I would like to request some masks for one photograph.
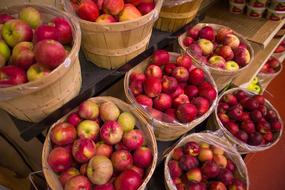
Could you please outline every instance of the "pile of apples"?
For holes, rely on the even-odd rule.
[[[235,190],[246,190],[246,183],[238,175],[238,169],[232,160],[226,157],[224,150],[216,146],[210,145],[204,142],[199,143],[192,141],[188,141],[184,146],[175,148],[172,153],[171,160],[167,163],[170,175],[172,179],[173,184],[175,185],[177,190],[228,190],[226,189]]]
[[[36,80],[46,76],[53,70],[57,68],[65,59],[68,53],[64,46],[67,47],[72,44],[73,39],[71,26],[65,18],[57,17],[52,18],[48,23],[45,24],[39,11],[32,7],[26,7],[21,9],[18,15],[18,18],[7,14],[0,14],[0,87],[8,87]]]
[[[280,66],[281,64],[278,59],[272,56],[271,56],[263,66],[260,72],[263,73],[268,74],[272,74],[278,72],[280,70]]]
[[[134,190],[138,189],[146,176],[146,170],[151,166],[153,158],[153,153],[145,144],[144,133],[139,129],[135,128],[136,120],[134,116],[129,112],[121,112],[117,106],[113,103],[108,101],[99,105],[90,99],[80,104],[78,112],[71,113],[68,117],[66,121],[57,124],[50,130],[50,138],[53,145],[53,148],[49,154],[47,160],[49,165],[53,171],[58,173],[60,181],[65,190],[76,190],[80,189],[93,190]]]
[[[281,53],[285,51],[285,40],[283,40],[274,51],[274,53]]]
[[[216,31],[210,26],[203,26],[199,24],[193,27],[189,28],[186,33],[186,37],[183,39],[183,45],[187,47],[190,52],[195,58],[211,67],[229,71],[235,71],[245,66],[250,62],[251,56],[248,50],[247,45],[241,42],[238,36],[236,36],[230,28],[222,27]]]
[[[72,6],[76,13],[81,19],[93,22],[102,23],[111,23],[127,21],[136,19],[151,12],[155,7],[154,0],[79,0],[81,1],[75,0],[71,0]]]
[[[134,72],[130,74],[129,88],[133,95],[135,96],[136,102],[142,105],[156,119],[170,123],[177,121],[184,123],[188,123],[201,116],[207,112],[216,98],[217,94],[216,90],[212,84],[206,79],[206,75],[203,70],[192,65],[192,60],[190,56],[186,55],[179,55],[175,62],[170,62],[170,56],[168,52],[164,50],[156,50],[152,56],[152,59],[150,63],[146,68],[143,73],[139,72]]]
[[[235,137],[241,141],[252,146],[267,145],[273,142],[276,139],[273,137],[277,136],[282,128],[282,124],[279,120],[277,113],[275,111],[265,104],[265,98],[261,95],[249,95],[246,91],[242,90],[237,90],[232,93],[228,93],[223,96],[220,100],[217,109],[218,110],[217,114],[219,119],[225,128]]]

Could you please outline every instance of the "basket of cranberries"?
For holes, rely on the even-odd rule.
[[[247,190],[249,187],[249,182],[247,170],[245,163],[236,149],[232,148],[232,146],[226,138],[220,137],[212,133],[202,132],[204,133],[197,133],[189,135],[183,138],[168,155],[165,162],[164,175],[165,173],[165,186],[170,190],[225,190],[230,189]]]
[[[223,131],[226,137],[237,146],[238,151],[241,153],[246,153],[253,152],[262,151],[271,147],[276,144],[279,140],[282,134],[283,128],[283,123],[281,118],[278,112],[269,101],[265,99],[264,95],[256,95],[244,89],[239,88],[235,88],[229,90],[225,92],[219,97],[218,104],[215,111],[215,122],[219,128]]]

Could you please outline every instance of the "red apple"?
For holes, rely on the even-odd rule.
[[[183,152],[183,148],[182,147],[178,147],[174,149],[172,153],[172,159],[173,159],[177,161],[179,161],[184,154]]]
[[[139,81],[143,81],[141,82],[145,81],[146,78],[144,73],[132,72],[134,73],[131,73],[130,77],[130,81],[137,81],[135,80]]]
[[[111,145],[116,144],[121,141],[123,134],[123,130],[122,128],[117,121],[108,121],[104,123],[100,130],[100,136],[102,140],[106,143]]]
[[[263,138],[265,141],[270,143],[273,142],[273,133],[270,131],[266,132],[263,136]]]
[[[111,157],[112,162],[114,169],[118,171],[122,171],[127,169],[131,167],[133,163],[133,159],[131,154],[128,151],[124,150],[120,150],[113,152],[113,153]]]
[[[204,71],[198,68],[194,68],[196,69],[191,70],[189,74],[189,82],[194,85],[198,85],[205,81]]]
[[[139,188],[142,182],[142,180],[139,174],[138,174],[132,170],[129,169],[124,171],[116,178],[114,185],[115,183],[115,189],[118,190],[135,190]]]
[[[212,150],[211,150],[208,148],[201,148],[198,156],[198,159],[202,162],[209,160],[212,160],[213,158],[213,154]]]
[[[79,105],[79,109],[78,113],[81,118],[86,119],[91,119],[89,120],[96,119],[99,115],[99,107],[94,101],[90,100],[87,100],[85,101]]]
[[[144,139],[142,131],[137,129],[134,129],[128,132],[124,133],[123,138],[122,140],[124,145],[131,151],[136,149],[143,145],[144,141]]]
[[[198,167],[199,163],[198,159],[196,157],[188,155],[183,155],[180,160],[179,163],[180,167],[185,171],[187,171],[193,168],[194,168]]]
[[[221,182],[217,181],[214,181],[210,183],[209,186],[209,190],[227,190],[226,186]]]
[[[130,3],[136,6],[140,5],[142,2],[142,0],[124,0],[128,3]]]
[[[199,87],[199,96],[201,96],[209,100],[210,104],[211,103],[215,100],[217,96],[217,92],[216,91],[213,87],[207,88]]]
[[[243,107],[251,111],[252,110],[258,109],[259,105],[258,101],[252,98],[250,98],[246,100],[243,106],[245,106]]]
[[[173,63],[167,63],[166,65],[165,63],[164,70],[165,74],[170,75],[171,75],[173,71],[176,67],[177,66]]]
[[[121,22],[126,21],[133,20],[137,19],[142,16],[141,12],[132,4],[125,4],[123,10],[120,12],[119,17],[119,21]]]
[[[73,143],[77,136],[76,130],[74,126],[68,123],[64,122],[56,124],[51,130],[50,135],[50,137],[52,142],[57,145],[65,145]]]
[[[234,179],[232,184],[230,186],[229,184],[229,189],[232,190],[246,190],[246,186],[245,186],[244,182],[238,179]]]
[[[105,101],[107,102],[102,103],[99,108],[100,118],[104,121],[116,121],[120,115],[120,111],[116,104],[114,104],[114,103],[110,101]]]
[[[147,168],[151,165],[153,157],[151,150],[147,147],[141,147],[137,149],[136,149],[133,155],[134,164],[139,167],[143,168]]]
[[[223,102],[219,102],[218,107],[217,106],[218,113],[226,113],[229,109],[229,105]]]
[[[186,36],[183,40],[183,45],[187,46],[186,47],[190,46],[193,42],[194,41],[193,38],[192,38],[188,36]]]
[[[69,168],[69,169],[63,172],[59,177],[59,180],[61,183],[63,187],[65,185],[67,181],[76,176],[80,175],[79,171],[75,168]]]
[[[17,44],[24,41],[31,42],[33,37],[33,32],[31,27],[25,22],[21,20],[17,19],[13,19],[5,22],[2,28],[2,36],[6,43],[11,47],[13,47]]]
[[[262,143],[263,137],[259,132],[254,132],[249,134],[248,144],[256,146],[260,145]]]
[[[213,161],[211,160],[207,160],[209,161],[206,161],[203,165],[201,169],[203,175],[207,176],[209,178],[213,178],[218,176],[220,171],[220,169],[218,165]]]
[[[177,67],[173,70],[172,75],[172,76],[176,78],[178,82],[185,82],[187,81],[189,77],[189,73],[187,69],[184,67],[178,66],[180,67]]]
[[[155,77],[161,79],[162,77],[162,71],[159,66],[155,65],[150,65],[146,68],[145,73],[146,77]]]
[[[41,25],[37,28],[36,28],[34,36],[34,42],[37,43],[40,41],[45,40],[47,39],[52,40],[58,41],[59,39],[59,32],[56,27],[51,25],[44,24],[42,25]]]
[[[225,168],[223,168],[222,170],[221,168],[219,175],[218,174],[218,179],[226,185],[228,185],[232,184],[232,182],[234,178],[234,177],[231,171]]]
[[[211,57],[210,57],[209,61],[208,61],[210,65],[211,66],[216,67],[221,69],[225,69],[226,67],[226,62],[224,58],[221,56],[215,55]]]
[[[66,185],[64,187],[65,190],[76,190],[80,189],[89,190],[93,189],[90,187],[92,186],[90,182],[87,177],[81,175],[77,175],[79,176],[76,176],[67,181]]]
[[[104,12],[112,15],[118,15],[124,8],[124,1],[122,0],[105,0],[103,4],[103,8]]]
[[[115,189],[112,183],[107,183],[105,184],[101,185],[97,185],[92,189],[95,190],[115,190]]]
[[[107,183],[111,178],[113,174],[113,166],[111,160],[104,156],[97,156],[99,155],[92,157],[88,164],[87,171],[87,175],[89,179],[93,184],[98,185],[102,185]]]
[[[244,48],[236,48],[234,51],[234,59],[239,65],[240,66],[244,66],[248,64],[251,58],[250,54],[248,50]]]
[[[246,91],[240,90],[239,90],[235,92],[235,97],[236,97],[238,101],[240,101],[249,96],[244,92]]]
[[[199,144],[195,143],[197,142],[191,141],[189,142],[187,142],[184,146],[184,150],[185,154],[193,156],[198,156],[200,152],[200,148]]]
[[[266,116],[266,119],[271,122],[277,121],[278,119],[276,112],[273,110],[268,109]]]
[[[176,65],[179,66],[184,67],[188,69],[190,69],[192,65],[192,59],[189,55],[185,54],[183,55],[179,55],[176,60]]]
[[[143,82],[138,80],[135,80],[130,82],[130,86],[129,87],[134,96],[135,96],[139,95],[143,93]]]
[[[71,167],[72,161],[72,157],[69,151],[66,149],[62,147],[57,147],[53,149],[52,149],[48,156],[47,162],[54,172],[62,172],[66,170]]]
[[[225,37],[223,41],[223,44],[226,45],[227,45],[234,49],[237,48],[238,48],[238,47],[240,43],[240,41],[238,37],[234,34],[228,33]]]
[[[222,168],[226,168],[227,164],[227,160],[225,156],[222,154],[215,154],[214,152],[213,160]]]
[[[192,182],[200,182],[202,179],[202,174],[200,169],[198,168],[192,168],[194,169],[190,169],[186,174],[187,179]]]
[[[81,138],[86,138],[94,140],[97,139],[99,132],[100,128],[97,122],[92,120],[83,120],[82,123],[81,121],[77,127],[77,133],[80,139]]]
[[[182,94],[178,96],[174,99],[173,98],[173,103],[172,103],[174,108],[176,108],[180,106],[181,105],[188,103],[190,103],[188,96],[184,94]]]
[[[232,29],[225,27],[220,28],[217,32],[216,39],[218,42],[223,42],[227,34],[231,34],[233,33]]]
[[[167,109],[171,108],[171,102],[172,104],[171,98],[168,94],[162,93],[156,97],[153,102],[154,102],[154,108],[159,109],[157,110],[163,111]]]
[[[76,12],[78,16],[82,19],[93,22],[97,21],[96,20],[99,15],[99,11],[97,5],[92,1],[82,1],[79,6]]]
[[[168,165],[170,176],[173,178],[171,179],[179,177],[182,175],[182,170],[179,165],[179,162],[174,160],[172,160],[168,162]]]
[[[101,142],[96,143],[96,148],[95,155],[105,156],[109,158],[111,155],[113,151],[113,150],[112,146],[108,145],[101,141]]]
[[[230,46],[224,45],[226,46],[223,46],[219,48],[216,50],[217,54],[221,56],[227,61],[232,60],[234,58],[234,54],[233,51]]]
[[[227,158],[227,163],[226,168],[231,171],[234,172],[236,167],[232,160],[228,159]]]
[[[128,150],[128,148],[121,142],[119,143],[114,146],[115,148],[115,150]]]
[[[239,131],[239,127],[235,122],[231,121],[229,121],[226,125],[225,127],[228,129],[231,134],[236,135]]]
[[[225,113],[218,113],[218,116],[223,125],[227,125],[228,124],[230,120],[229,116]]]
[[[184,90],[185,90],[185,93],[191,100],[192,98],[197,96],[199,91],[198,90],[197,86],[193,85],[188,85],[190,86],[186,86]]]
[[[24,83],[27,81],[26,75],[24,71],[20,68],[16,66],[12,65],[7,65],[9,66],[4,66],[0,68],[0,87],[8,87]]]
[[[77,126],[81,121],[81,119],[78,113],[74,112],[75,113],[72,113],[68,116],[67,121],[67,122],[76,127],[77,127]]]
[[[210,106],[209,102],[206,98],[200,97],[196,97],[198,98],[193,98],[191,102],[192,104],[196,106],[198,114],[197,112],[198,117],[199,116],[202,116],[204,114],[209,110]]]
[[[241,109],[237,106],[236,106],[231,109],[230,110],[228,113],[229,117],[234,120],[237,121],[241,121],[242,119],[243,114],[243,110]]]
[[[163,50],[157,50],[153,53],[152,60],[153,64],[160,66],[169,63],[170,57],[169,53],[167,51]]]
[[[161,93],[162,87],[160,79],[154,77],[150,77],[148,78],[147,78],[143,85],[144,89],[146,95],[152,98],[157,96]]]
[[[150,107],[154,106],[153,105],[152,99],[147,96],[143,95],[139,95],[136,97],[136,101],[140,104],[144,106]]]
[[[42,40],[35,45],[34,52],[36,61],[42,64],[47,66],[51,69],[55,69],[57,67],[64,61],[67,55],[66,56],[66,52],[63,46],[58,42],[54,40]]]
[[[19,42],[13,49],[12,54],[10,59],[11,63],[12,64],[20,67],[24,69],[25,70],[27,70],[34,62],[33,44],[32,42]]]
[[[212,41],[216,40],[215,39],[215,34],[214,29],[210,26],[206,26],[202,28],[199,32],[199,37],[202,38]]]
[[[169,93],[167,94],[172,93],[176,90],[176,89],[178,85],[178,84],[177,80],[173,77],[165,76],[164,75],[161,83],[162,87],[162,92]]]
[[[52,23],[54,23],[56,30],[57,28],[59,38],[58,39],[60,43],[64,44],[68,44],[72,43],[73,38],[72,35],[72,30],[70,24],[65,18],[61,17],[56,17],[52,19]]]
[[[241,127],[241,129],[245,131],[245,132],[249,134],[250,133],[256,132],[255,131],[255,126],[253,122],[249,120],[245,121],[243,121],[240,127]]]
[[[202,50],[200,46],[196,43],[193,42],[191,45],[190,43],[189,50],[191,53],[192,54],[197,58],[199,58],[199,56],[202,60],[204,57],[203,55],[202,57]]]
[[[144,169],[141,168],[134,165],[129,168],[139,174],[142,179],[144,175]]]
[[[271,124],[271,129],[274,131],[280,131],[282,129],[282,125],[280,121],[273,121]]]
[[[101,14],[101,15],[97,17],[96,22],[99,23],[105,24],[108,23],[112,23],[117,22],[115,18],[111,15],[107,14]]]
[[[197,109],[193,104],[189,103],[186,103],[181,105],[177,108],[176,115],[179,121],[183,123],[187,123],[190,122],[196,118],[197,114]]]
[[[0,16],[0,24],[3,24],[8,21],[13,19],[15,18],[10,15],[3,13],[1,13]]]
[[[88,161],[95,155],[96,150],[96,146],[93,140],[89,139],[79,139],[75,140],[73,145],[72,148],[72,154],[76,161],[80,163],[84,163]]]
[[[241,130],[240,130],[235,134],[235,138],[236,137],[240,140],[246,143],[247,143],[248,139],[248,135],[245,131]]]
[[[202,27],[201,25],[196,25],[192,27],[187,30],[187,36],[189,36],[193,38],[195,40],[197,40],[199,36],[199,33]]]
[[[192,182],[188,184],[187,183],[186,190],[206,190],[207,188],[205,183],[197,182]]]
[[[145,15],[152,11],[155,7],[155,5],[152,1],[152,3],[143,3],[139,4],[138,9],[143,15]]]
[[[175,98],[182,94],[184,94],[184,91],[182,87],[180,86],[178,86],[175,91],[171,94],[170,95],[173,100]]]

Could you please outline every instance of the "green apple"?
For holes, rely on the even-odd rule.
[[[33,36],[33,32],[31,27],[25,22],[21,20],[17,19],[14,19],[7,21],[2,28],[2,36],[5,41],[10,47],[14,47],[17,44],[24,41],[32,41]]]
[[[251,83],[254,84],[258,84],[259,80],[258,77],[254,77]]]
[[[251,84],[246,88],[249,90],[257,94],[260,94],[261,90],[261,87],[259,85],[255,84]]]
[[[206,39],[199,39],[198,41],[198,45],[199,45],[202,51],[203,55],[208,55],[212,53],[214,48],[214,46],[212,42]]]
[[[7,44],[2,40],[0,40],[0,67],[4,66],[7,61],[9,60],[10,56],[11,53],[9,48]]]
[[[224,58],[220,56],[215,55],[213,56],[209,59],[209,64],[215,67],[222,68],[220,69],[225,69],[225,63],[226,63]]]
[[[37,80],[46,76],[50,73],[50,70],[46,67],[42,65],[37,63],[38,64],[35,64],[31,65],[27,71],[27,75],[28,81],[32,81]]]
[[[130,130],[134,129],[134,128],[136,124],[136,120],[135,118],[131,113],[127,112],[124,112],[120,114],[118,120],[118,122],[123,129],[124,132],[130,131]]]
[[[234,61],[227,61],[225,65],[226,70],[231,71],[235,71],[239,70],[239,65]]]
[[[37,28],[42,22],[40,13],[39,11],[32,7],[26,7],[22,9],[19,14],[19,18],[24,21],[28,23],[33,29]]]

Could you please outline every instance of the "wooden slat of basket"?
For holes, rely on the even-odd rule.
[[[132,108],[132,106],[126,103],[119,99],[111,97],[107,97],[102,96],[104,97],[99,97],[91,98],[91,100],[99,104],[104,103],[102,102],[110,101],[114,103],[118,106],[120,110],[124,111],[128,111],[130,112],[136,117],[137,121],[136,126],[143,131],[146,142],[146,143],[153,153],[153,161],[151,167],[149,167],[146,173],[146,177],[141,185],[138,190],[143,190],[146,186],[152,175],[155,169],[157,161],[157,147],[156,140],[150,125],[147,123],[145,119]],[[49,131],[43,147],[42,158],[42,166],[45,177],[48,184],[52,190],[63,190],[62,186],[59,181],[58,176],[51,169],[47,162],[48,155],[52,148],[51,142],[50,139],[50,129]],[[55,124],[61,122],[65,121],[67,117],[70,114],[68,114],[62,118],[54,124],[51,128],[55,126]],[[77,110],[79,108],[76,108],[69,113],[71,113]]]

